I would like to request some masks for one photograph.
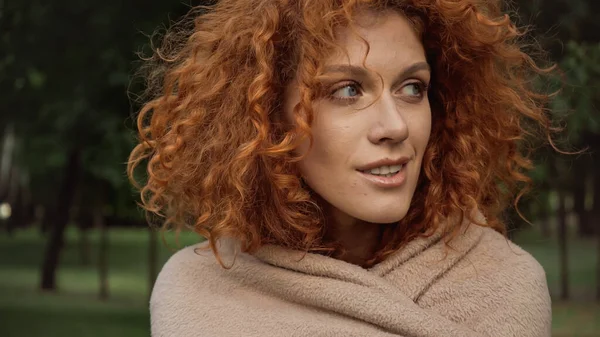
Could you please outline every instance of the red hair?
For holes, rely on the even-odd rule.
[[[310,128],[313,117],[311,106],[316,94],[322,62],[337,47],[334,30],[338,27],[352,26],[354,18],[365,8],[376,11],[395,10],[406,16],[421,36],[432,71],[430,98],[433,116],[432,134],[423,161],[421,178],[408,213],[399,223],[387,227],[371,264],[378,262],[417,236],[430,234],[441,226],[442,220],[457,214],[467,216],[476,208],[488,219],[485,225],[506,233],[500,215],[510,201],[518,202],[518,191],[530,182],[525,172],[532,167],[522,145],[527,136],[551,132],[543,105],[549,96],[534,90],[533,80],[548,71],[539,68],[522,48],[521,34],[501,9],[498,1],[482,0],[297,0],[221,0],[212,8],[198,8],[206,13],[192,12],[193,24],[187,29],[176,29],[166,36],[150,63],[150,88],[155,95],[144,104],[138,119],[140,142],[131,154],[128,172],[134,182],[133,172],[140,163],[147,163],[147,179],[140,184],[143,208],[164,217],[164,226],[178,228],[187,226],[208,239],[217,256],[216,241],[226,236],[241,241],[242,251],[252,253],[265,244],[276,244],[296,249],[311,250],[332,248],[324,238],[324,215],[299,179],[294,151],[305,138],[311,139]],[[283,89],[296,76],[301,98],[295,126],[287,127],[281,123]]]

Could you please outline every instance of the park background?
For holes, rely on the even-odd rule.
[[[149,336],[148,295],[162,263],[179,247],[197,242],[201,238],[184,232],[178,245],[171,234],[164,239],[147,225],[136,203],[136,196],[125,176],[125,161],[135,141],[134,115],[140,109],[136,99],[143,89],[143,82],[134,75],[140,64],[140,55],[149,54],[151,37],[157,28],[163,30],[199,2],[187,3],[182,0],[144,1],[0,0],[0,336],[130,336]],[[537,167],[531,174],[536,187],[520,206],[534,226],[521,221],[512,211],[506,214],[512,239],[536,257],[546,271],[553,302],[553,336],[600,336],[600,43],[600,0],[520,0],[511,2],[511,15],[519,24],[531,28],[525,40],[547,49],[548,55],[538,55],[558,64],[562,72],[563,90],[549,105],[552,114],[564,120],[566,128],[558,145],[568,149],[588,149],[579,155],[560,155],[543,146],[533,153]],[[557,83],[539,83],[552,88]]]

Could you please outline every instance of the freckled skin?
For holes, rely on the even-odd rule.
[[[358,231],[363,241],[372,225],[396,222],[402,219],[408,211],[418,180],[423,156],[429,139],[431,127],[431,112],[426,90],[430,79],[430,72],[428,68],[409,73],[405,71],[417,63],[426,63],[425,51],[417,35],[406,18],[397,13],[378,13],[365,12],[360,15],[356,30],[371,46],[363,67],[363,59],[367,49],[363,42],[347,28],[339,29],[339,41],[348,54],[334,54],[325,60],[325,66],[349,65],[364,68],[364,74],[359,79],[352,73],[337,71],[331,74],[332,94],[313,103],[315,117],[312,129],[315,144],[304,160],[299,163],[300,171],[305,181],[329,206],[339,237],[350,237]],[[396,159],[404,156],[410,160],[406,165],[406,179],[400,187],[382,188],[365,179],[357,169],[372,162],[386,158]],[[293,107],[300,101],[296,85],[293,81],[286,89],[285,104],[286,119],[292,120]],[[308,150],[308,141],[298,150],[303,153]],[[423,84],[423,92],[417,95],[417,85]]]

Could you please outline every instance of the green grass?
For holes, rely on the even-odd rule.
[[[597,240],[593,238],[582,239],[577,237],[576,233],[570,233],[567,245],[569,271],[570,293],[570,298],[579,301],[585,301],[595,297],[596,269],[597,247],[596,249]],[[558,241],[556,237],[544,238],[534,228],[529,230],[520,232],[515,239],[515,242],[520,245],[536,258],[545,269],[549,288],[553,296],[559,298],[560,282],[559,258]]]
[[[531,228],[517,233],[514,241],[535,257],[545,269],[549,289],[553,299],[553,336],[575,337],[580,336],[585,337],[600,336],[600,304],[595,302],[596,276],[597,240],[593,238],[580,238],[572,230],[569,236],[567,245],[569,272],[569,282],[570,302],[562,302],[558,300],[560,292],[560,276],[558,242],[557,237],[543,238],[537,229]]]
[[[149,336],[148,295],[148,231],[119,229],[109,232],[109,268],[110,300],[100,301],[97,296],[99,284],[97,270],[94,264],[87,266],[82,265],[77,230],[69,230],[58,273],[59,290],[55,293],[43,293],[38,290],[40,264],[45,242],[36,230],[23,230],[10,237],[0,232],[0,336],[6,337],[23,336],[31,337],[78,336],[88,337],[111,336]],[[569,244],[571,291],[575,301],[566,303],[554,302],[553,307],[553,336],[600,336],[600,305],[593,303],[595,284],[595,245],[593,241],[572,238]],[[542,239],[534,229],[519,233],[515,241],[535,256],[545,268],[552,294],[558,294],[558,257],[555,239]],[[90,237],[92,257],[97,256],[98,233],[93,233]],[[172,252],[159,243],[161,266]],[[197,237],[188,234],[182,236],[181,245],[188,245],[198,241]],[[173,240],[169,239],[169,243],[174,246]]]
[[[134,305],[113,300],[103,303],[90,296],[85,296],[69,294],[44,294],[31,291],[15,291],[9,293],[4,290],[1,294],[0,315],[2,322],[0,329],[0,335],[12,337],[21,336],[87,336],[91,337],[102,336],[149,336],[148,316],[143,305]]]
[[[13,237],[9,237],[4,233],[0,234],[0,336],[6,337],[21,336],[33,337],[38,336],[54,337],[75,336],[89,337],[110,336],[149,336],[149,319],[147,302],[149,291],[148,245],[149,236],[147,231],[137,229],[131,230],[118,229],[109,231],[109,300],[103,301],[98,300],[99,279],[96,263],[86,266],[82,265],[77,230],[68,230],[66,244],[61,256],[61,263],[57,275],[58,291],[54,293],[44,293],[38,290],[40,275],[40,267],[45,241],[36,230],[17,231]],[[98,233],[92,233],[90,237],[92,258],[97,257]],[[164,263],[172,251],[159,242],[160,252],[160,266]],[[180,245],[189,245],[198,241],[198,237],[188,234],[181,237]],[[174,240],[168,236],[168,242],[171,247],[176,247]]]

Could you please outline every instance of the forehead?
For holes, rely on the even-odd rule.
[[[356,14],[355,24],[349,27],[341,27],[336,30],[336,36],[340,49],[335,52],[326,60],[325,64],[340,63],[348,63],[356,65],[362,65],[364,59],[366,65],[378,66],[419,61],[425,61],[425,52],[417,31],[409,20],[403,14],[393,11],[378,12],[368,11],[363,11]]]

